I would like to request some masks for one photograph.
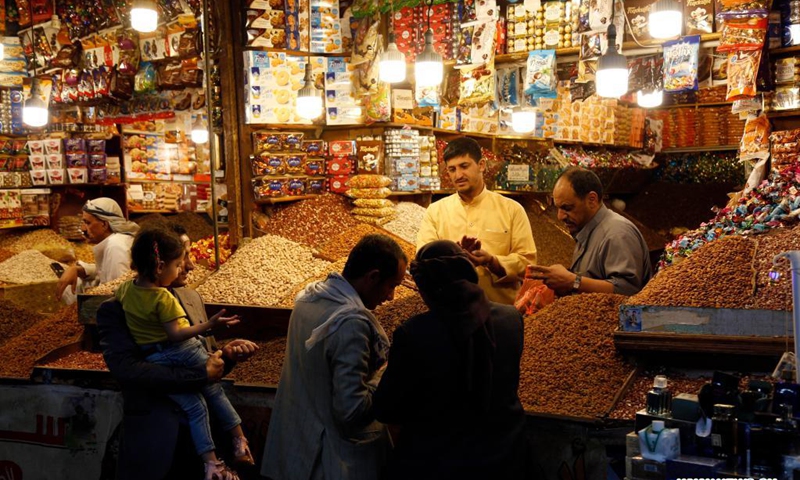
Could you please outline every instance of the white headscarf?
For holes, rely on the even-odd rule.
[[[103,197],[87,201],[82,210],[108,223],[112,232],[129,235],[134,235],[139,230],[139,226],[135,223],[125,219],[121,209],[117,202],[110,198]]]

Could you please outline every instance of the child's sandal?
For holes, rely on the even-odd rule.
[[[238,436],[233,438],[234,454],[234,463],[238,464],[252,466],[256,464],[248,446],[249,442],[244,436]]]

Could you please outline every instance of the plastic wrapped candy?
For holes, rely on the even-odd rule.
[[[691,36],[664,43],[664,91],[671,92],[679,92],[684,91],[697,90],[698,86],[698,64],[700,36]]]

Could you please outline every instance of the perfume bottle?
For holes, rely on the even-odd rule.
[[[653,387],[647,394],[646,405],[646,412],[651,415],[665,416],[671,414],[671,404],[672,396],[667,387],[667,376],[659,375],[655,377]]]

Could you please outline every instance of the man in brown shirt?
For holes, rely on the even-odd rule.
[[[605,207],[602,201],[603,192],[600,180],[593,172],[580,168],[570,168],[561,175],[554,188],[553,198],[558,211],[558,217],[566,226],[576,241],[572,262],[569,269],[562,265],[544,266],[533,266],[534,278],[540,279],[559,295],[574,293],[612,293],[632,295],[640,291],[652,275],[648,248],[641,233],[632,222]]]

